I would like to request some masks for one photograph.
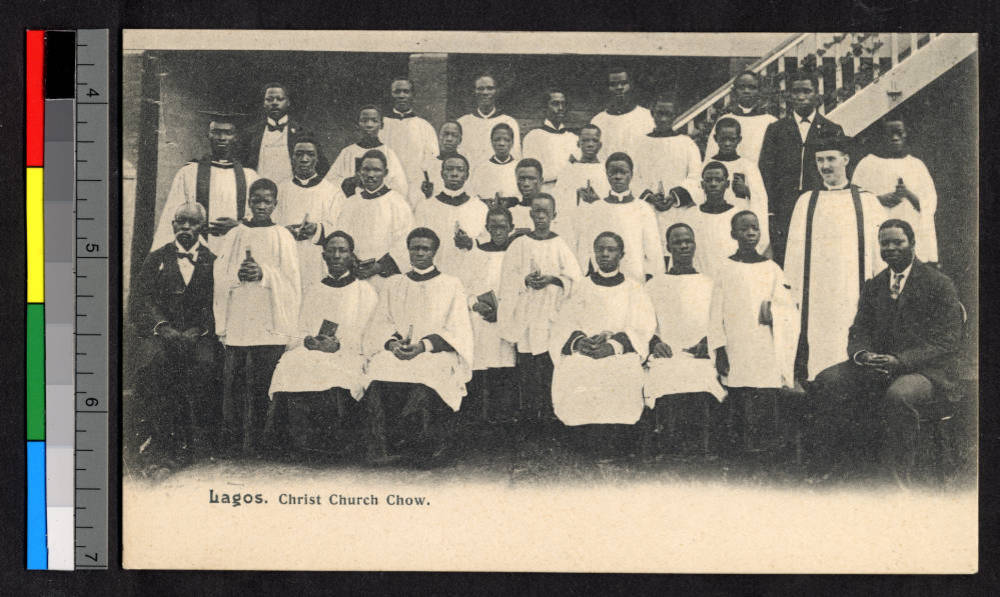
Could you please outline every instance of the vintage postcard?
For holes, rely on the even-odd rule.
[[[123,383],[122,523],[124,567],[132,569],[353,570],[736,573],[975,573],[978,569],[978,39],[974,33],[678,33],[125,30],[122,61]]]

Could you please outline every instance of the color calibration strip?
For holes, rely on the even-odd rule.
[[[107,30],[55,31],[28,30],[26,36],[26,102],[27,390],[27,569],[71,570],[82,567],[103,568],[107,566],[107,221]],[[81,69],[88,67],[96,73],[83,92],[78,81]],[[97,300],[82,304],[81,278],[94,278],[85,295]],[[81,114],[80,97],[89,101],[90,122]],[[85,214],[77,207],[78,201],[93,201]],[[81,350],[80,335],[94,338]],[[86,372],[81,370],[81,358],[86,358],[91,350]],[[81,267],[84,257],[100,265]],[[80,193],[86,183],[92,199]],[[80,390],[83,377],[89,375],[85,391]],[[96,45],[89,55],[80,50]],[[88,499],[80,499],[81,492],[88,492]],[[81,451],[92,454],[80,459]]]

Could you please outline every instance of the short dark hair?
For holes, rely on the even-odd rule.
[[[813,84],[813,89],[818,92],[818,75],[813,69],[801,68],[789,74],[787,79],[788,89],[790,89],[793,83],[797,81],[809,81]]]
[[[735,229],[736,222],[741,216],[749,215],[753,216],[758,219],[758,225],[759,223],[759,218],[757,218],[757,214],[751,210],[741,210],[732,216],[731,221],[730,219],[731,230]]]
[[[534,201],[538,199],[545,199],[549,200],[552,204],[554,211],[556,208],[556,200],[551,194],[545,193],[539,193],[532,196],[529,201],[529,204]]]
[[[248,191],[248,198],[253,195],[254,192],[258,190],[269,190],[275,199],[277,199],[278,191],[277,185],[271,180],[267,178],[257,178],[251,185]]]
[[[374,104],[365,104],[358,108],[357,112],[359,117],[361,113],[365,110],[375,110],[379,115],[380,120],[382,116],[382,109],[378,106]]]
[[[610,238],[614,240],[617,244],[620,250],[624,253],[625,247],[625,243],[621,236],[614,232],[610,231],[603,231],[596,236],[594,240],[594,247],[596,247],[598,241],[603,238]]]
[[[623,73],[624,72],[627,76],[629,81],[631,81],[631,74],[629,71],[629,69],[622,65],[611,65],[606,71],[606,78],[609,78],[611,74]]]
[[[728,179],[729,173],[728,168],[722,163],[718,161],[710,161],[703,167],[702,171],[702,175],[710,169],[721,169],[724,173]]]
[[[655,95],[652,107],[655,107],[655,104],[661,102],[674,104],[675,109],[678,101],[676,93],[672,91],[668,90],[662,90]]]
[[[371,158],[378,159],[382,162],[383,169],[387,169],[387,158],[385,154],[380,150],[376,149],[369,149],[362,155],[360,159],[357,163],[359,168],[365,159]]]
[[[495,86],[500,86],[496,76],[490,71],[486,70],[475,75],[473,80],[473,84],[480,79],[485,77],[493,80]]]
[[[534,158],[523,158],[517,163],[515,167],[515,171],[521,168],[535,168],[537,171],[540,178],[543,177],[543,169],[542,165],[540,161]]]
[[[440,247],[440,240],[437,234],[432,229],[425,227],[416,227],[407,236],[406,243],[408,248],[411,241],[416,238],[430,239],[434,246],[435,251]]]
[[[890,122],[899,122],[903,124],[905,129],[907,127],[907,123],[905,118],[899,115],[890,114],[885,116],[880,119],[880,123],[883,128]]]
[[[559,93],[565,96],[566,94],[563,88],[559,86],[551,86],[546,88],[543,96],[546,104],[551,98],[551,94]]]
[[[302,143],[308,143],[313,144],[315,148],[319,151],[320,145],[316,139],[313,135],[309,133],[305,133],[297,136],[294,136],[293,139],[292,149],[294,150],[295,145]]]
[[[415,89],[415,85],[409,77],[404,75],[402,75],[393,77],[390,81],[390,89],[392,84],[398,81],[405,81],[409,83],[411,87],[411,89]]]
[[[744,70],[735,76],[734,81],[744,76],[750,76],[755,79],[759,86],[761,78],[760,74],[748,69]]]
[[[503,216],[507,221],[509,225],[513,228],[513,217],[509,209],[502,205],[497,205],[489,209],[486,215],[486,221],[488,221],[491,216]]]
[[[605,169],[606,171],[611,162],[616,161],[624,161],[629,165],[630,169],[634,171],[634,164],[632,159],[627,153],[623,152],[614,152],[606,159],[605,164]]]
[[[343,230],[337,230],[322,238],[322,243],[321,243],[324,248],[331,239],[336,238],[342,238],[347,242],[349,250],[353,253],[355,249],[355,243],[353,237]]]
[[[462,125],[456,120],[448,120],[443,123],[442,124],[438,131],[440,134],[440,130],[444,128],[444,126],[449,124],[453,124],[458,127],[460,134],[464,134],[463,133]]]
[[[600,127],[592,123],[590,123],[581,127],[580,130],[581,134],[585,130],[593,130],[597,131],[598,135],[602,134]]]
[[[455,158],[462,160],[468,172],[469,168],[469,162],[467,158],[463,155],[456,152],[453,153],[449,153],[443,156],[442,163],[442,167],[444,166],[444,162],[448,159]]]
[[[725,127],[730,128],[735,128],[737,135],[741,135],[741,126],[738,120],[729,116],[721,118],[716,124],[715,127],[716,133],[721,129]]]
[[[506,123],[500,123],[492,127],[490,134],[490,139],[492,142],[493,135],[499,130],[507,130],[510,134],[513,139],[514,134],[512,127]]]
[[[673,230],[681,228],[687,228],[691,233],[693,239],[695,237],[695,233],[693,228],[689,224],[682,222],[677,222],[668,227],[665,234],[665,239],[669,245],[670,234]]]
[[[879,231],[891,228],[898,228],[902,230],[907,237],[911,245],[915,244],[915,234],[911,225],[907,222],[901,219],[892,218],[884,221],[879,227]]]
[[[286,84],[279,82],[273,81],[264,84],[260,90],[260,96],[263,97],[265,96],[268,89],[275,88],[280,88],[285,93],[286,99],[291,100],[291,95],[290,90]]]

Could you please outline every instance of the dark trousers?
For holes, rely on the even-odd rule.
[[[324,391],[291,393],[285,392],[276,392],[271,402],[265,432],[266,440],[279,452],[300,455],[336,456],[358,452],[361,440],[360,427],[363,420],[364,407],[352,397],[348,390],[341,388],[334,388]]]
[[[467,394],[462,403],[460,412],[465,420],[472,421],[480,420],[503,421],[516,417],[519,399],[518,376],[516,367],[504,367],[473,371],[472,378],[467,385]]]
[[[639,448],[640,430],[639,425],[613,424],[590,424],[568,427],[565,433],[574,450],[581,454],[597,458],[618,458],[625,457],[635,454]]]
[[[363,399],[368,417],[367,453],[369,460],[376,461],[399,456],[419,461],[426,461],[443,450],[454,431],[454,413],[435,391],[422,384],[374,381],[369,386]]]
[[[650,442],[649,451],[655,454],[661,454],[666,452],[707,453],[710,449],[711,432],[716,423],[719,402],[709,393],[681,393],[662,396],[657,399],[653,409],[644,409],[641,422]]]
[[[912,465],[911,461],[919,428],[920,409],[929,408],[936,399],[932,384],[925,376],[913,373],[891,376],[846,361],[823,370],[810,388],[811,423],[809,437],[813,453],[813,463],[815,467],[827,468],[843,462],[842,458],[869,459],[874,455],[879,455],[883,464],[888,465],[898,472],[907,472]]]
[[[212,450],[210,431],[221,418],[221,402],[216,391],[218,380],[217,372],[221,346],[213,336],[199,337],[191,343],[171,343],[159,335],[138,339],[135,352],[135,391],[124,409],[124,448],[127,454],[160,461],[182,460],[208,453]]]
[[[547,421],[555,419],[552,403],[551,390],[553,371],[553,362],[547,352],[537,355],[528,353],[516,352],[516,366],[520,383],[520,409],[522,418],[529,421]]]
[[[737,387],[729,389],[727,398],[724,404],[725,416],[724,420],[726,448],[731,451],[772,452],[781,449],[792,442],[794,431],[791,424],[799,415],[797,406],[802,402],[801,397],[787,395],[779,389],[770,388]]]
[[[259,346],[226,346],[223,372],[222,435],[226,451],[251,455],[259,452],[262,447],[262,438],[269,406],[268,390],[274,370],[285,349],[285,345],[263,345]]]

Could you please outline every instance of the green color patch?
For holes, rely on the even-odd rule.
[[[26,388],[27,440],[45,440],[45,340],[44,303],[28,303],[27,308],[26,351]]]

